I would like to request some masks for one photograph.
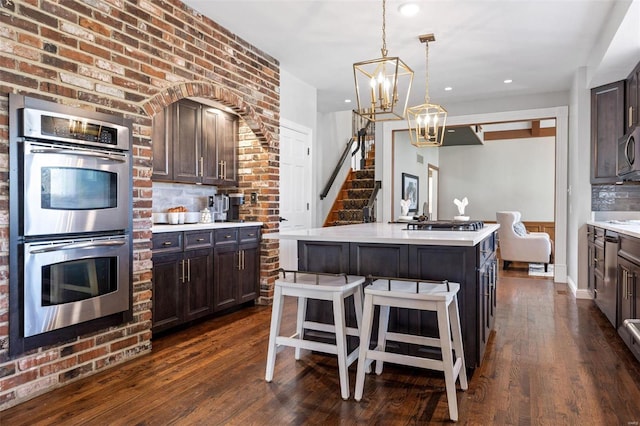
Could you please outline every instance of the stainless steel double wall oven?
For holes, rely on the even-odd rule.
[[[10,95],[10,353],[14,354],[125,321],[131,317],[132,245],[132,183],[131,122],[123,118],[69,107],[28,97]]]

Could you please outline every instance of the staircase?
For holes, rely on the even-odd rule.
[[[372,194],[375,184],[375,151],[372,149],[368,151],[365,161],[365,168],[362,170],[355,170],[351,169],[344,182],[325,221],[324,226],[336,226],[360,223],[364,223],[363,209],[367,204]]]

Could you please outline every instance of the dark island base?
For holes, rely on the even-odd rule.
[[[480,365],[494,321],[496,303],[497,265],[495,253],[496,237],[495,232],[474,247],[334,242],[298,241],[298,269],[313,272],[344,273],[362,276],[372,275],[377,276],[412,278],[430,280],[447,280],[460,283],[461,287],[458,297],[466,365],[471,372]],[[436,313],[391,308],[389,331],[408,332],[425,336],[437,336]],[[308,301],[307,320],[330,323],[334,320],[330,302]],[[389,342],[388,349],[402,353],[421,356],[430,356],[429,352],[412,345]],[[355,326],[355,310],[350,299],[348,305],[348,324]],[[377,318],[372,338],[377,338]],[[313,337],[322,338],[319,333]],[[357,344],[351,340],[350,345]]]

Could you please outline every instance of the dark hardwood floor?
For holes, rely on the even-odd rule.
[[[270,311],[270,307],[253,307],[226,316],[201,323],[182,331],[154,339],[153,353],[43,395],[0,413],[0,424],[7,425],[90,425],[239,424],[243,425],[300,424],[449,424],[444,382],[439,373],[387,365],[381,376],[369,375],[365,383],[365,393],[362,402],[340,399],[336,358],[307,352],[296,363],[291,347],[279,352],[273,383],[265,383],[264,378]],[[545,278],[527,278],[526,269],[500,270],[496,329],[489,343],[483,364],[471,378],[468,391],[458,392],[459,423],[479,425],[637,425],[640,420],[640,363],[634,359],[592,301],[574,299],[566,287]],[[289,303],[285,325],[293,331],[293,303]],[[355,378],[355,364],[350,369],[352,396]]]

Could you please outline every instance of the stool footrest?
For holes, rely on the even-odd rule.
[[[303,329],[326,332],[335,334],[335,326],[331,324],[322,323],[318,322],[310,321],[303,321]],[[347,335],[359,337],[359,329],[352,327],[345,327],[345,332]]]
[[[441,348],[440,339],[431,337],[412,335],[390,332],[386,332],[386,341],[392,341],[413,344],[424,346]]]

